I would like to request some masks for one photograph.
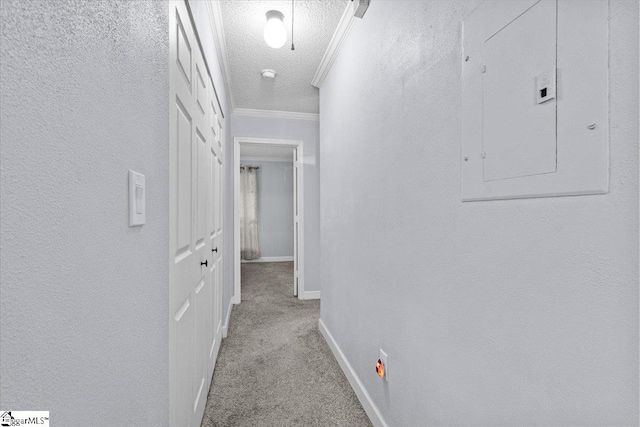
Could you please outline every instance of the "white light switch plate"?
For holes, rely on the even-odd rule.
[[[129,226],[136,226],[145,224],[146,204],[146,195],[145,176],[139,173],[129,170]]]

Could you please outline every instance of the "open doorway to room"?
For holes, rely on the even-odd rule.
[[[239,305],[241,298],[242,264],[246,263],[247,268],[262,268],[255,265],[248,267],[248,263],[283,263],[278,265],[270,264],[271,268],[282,274],[291,274],[292,294],[300,299],[304,297],[304,250],[303,174],[302,159],[303,142],[295,140],[282,140],[236,137],[234,141],[234,267],[235,271],[234,296],[234,303]]]

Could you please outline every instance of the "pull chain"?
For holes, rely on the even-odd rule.
[[[292,40],[291,49],[292,51],[295,50],[294,43],[294,0],[292,0],[292,26],[291,35]]]

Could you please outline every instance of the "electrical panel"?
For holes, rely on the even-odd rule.
[[[462,62],[463,98],[462,112],[461,187],[463,201],[582,194],[606,193],[608,188],[608,4],[606,0],[579,2],[568,0],[486,0],[465,19]]]

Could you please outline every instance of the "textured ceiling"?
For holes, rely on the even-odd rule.
[[[248,158],[277,158],[288,161],[293,161],[293,147],[278,146],[263,144],[242,144],[240,148],[241,158],[245,157]]]
[[[231,90],[235,108],[288,111],[310,113],[319,113],[318,90],[312,86],[311,82],[329,42],[349,0],[295,0],[295,21],[294,34],[295,50],[291,52],[291,1],[220,0],[226,44],[227,57],[230,69]],[[272,9],[279,10],[285,15],[284,22],[287,32],[288,42],[280,49],[270,48],[263,39],[263,30],[266,22],[265,13]],[[261,73],[262,69],[274,69],[277,74],[275,79],[269,80],[262,77]]]

